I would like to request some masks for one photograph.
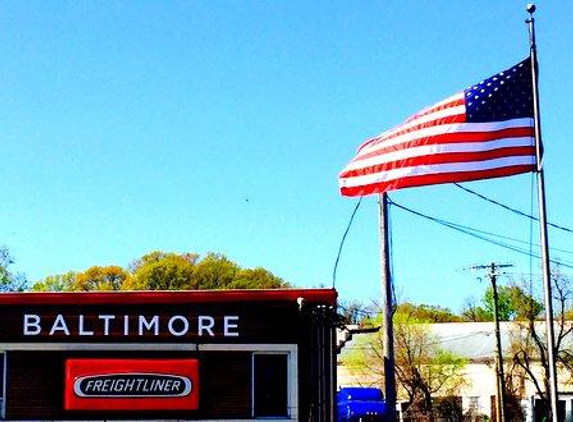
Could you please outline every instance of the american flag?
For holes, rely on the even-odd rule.
[[[359,196],[389,191],[401,188],[508,176],[535,170],[535,154],[531,62],[528,58],[516,65],[476,84],[449,98],[423,110],[407,119],[404,123],[367,141],[360,146],[356,156],[338,176],[342,196]]]

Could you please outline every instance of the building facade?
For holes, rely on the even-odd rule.
[[[272,419],[276,421],[305,420],[322,421],[331,420],[335,388],[334,319],[337,293],[333,290],[312,289],[294,290],[170,292],[82,293],[13,293],[0,295],[0,333],[1,417],[6,420],[100,420],[119,419],[142,420],[249,420]]]
[[[434,340],[441,348],[466,359],[467,363],[459,373],[465,381],[455,395],[460,407],[460,414],[471,415],[484,415],[495,421],[496,383],[496,370],[495,361],[496,347],[493,322],[461,323],[437,323],[428,325]],[[352,367],[345,358],[352,351],[364,350],[364,337],[369,336],[379,336],[379,333],[354,336],[351,341],[346,343],[339,356],[338,379],[338,387],[359,386],[380,386],[380,378],[361,368]],[[509,389],[516,392],[517,405],[521,407],[524,421],[529,422],[541,421],[541,401],[534,383],[526,377],[514,378],[514,384]],[[573,422],[573,381],[571,374],[561,371],[559,378],[559,421]],[[502,347],[504,354],[504,367],[507,374],[511,366],[511,344],[524,338],[523,326],[513,322],[503,322],[500,324]],[[568,329],[572,326],[568,322],[565,332],[569,333],[563,338],[561,349],[573,352],[573,331]],[[536,375],[536,379],[542,382],[543,376],[541,365],[534,358],[533,371]],[[543,339],[545,331],[544,322],[540,321],[536,323],[536,331]],[[556,323],[556,333],[561,332]],[[401,397],[403,402],[406,397]]]

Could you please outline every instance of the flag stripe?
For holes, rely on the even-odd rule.
[[[392,135],[396,132],[402,130],[404,126],[418,119],[433,113],[459,106],[463,106],[465,101],[462,93],[459,93],[451,97],[424,110],[417,114],[412,116],[400,125],[386,131],[379,135],[369,139],[361,144],[358,148],[358,152],[369,144]],[[460,114],[457,112],[453,114]]]
[[[410,117],[404,122],[406,123],[412,121],[426,115],[434,113],[439,111],[448,109],[454,107],[461,106],[465,105],[465,101],[463,93],[458,93],[451,97],[425,109]]]
[[[419,116],[396,128],[384,133],[375,139],[379,140],[384,139],[388,139],[399,135],[400,134],[439,124],[460,122],[460,123],[465,121],[465,111],[466,113],[465,105],[459,105],[420,116]]]
[[[445,136],[464,134],[471,134],[468,136],[486,136],[482,134],[497,132],[501,130],[521,128],[533,128],[533,119],[526,118],[524,119],[514,119],[502,122],[488,123],[465,123],[447,124],[424,128],[422,128],[414,132],[409,132],[401,136],[376,145],[377,148],[371,148],[365,149],[358,154],[356,158],[362,156],[363,154],[378,150],[382,148],[395,147],[399,145],[419,139],[434,137],[440,139]]]
[[[355,169],[344,171],[340,176],[346,178],[383,172],[403,167],[423,166],[427,165],[445,163],[481,161],[504,157],[517,156],[530,156],[535,154],[534,146],[529,141],[528,145],[522,146],[512,146],[487,150],[464,150],[440,151],[439,153],[431,152],[416,154],[411,150],[405,151],[404,158],[383,162],[373,164],[366,167],[362,166]]]
[[[341,186],[341,195],[353,197],[385,192],[402,188],[414,187],[438,184],[469,181],[502,177],[535,171],[535,165],[519,165],[485,170],[463,172],[456,172],[425,175],[413,177],[405,177],[401,179],[395,179],[391,181],[366,184],[355,186]]]
[[[368,184],[380,182],[387,182],[404,177],[414,177],[433,174],[434,175],[445,173],[480,171],[486,171],[501,167],[522,166],[533,165],[535,161],[535,156],[515,156],[491,159],[486,161],[435,164],[412,167],[398,168],[374,174],[361,175],[342,180],[342,187],[349,187],[358,186],[361,184]]]
[[[440,137],[435,136],[422,138],[408,143],[407,146],[395,147],[397,146],[389,147],[366,154],[361,155],[352,160],[346,168],[348,170],[363,167],[384,161],[392,161],[386,157],[401,154],[407,154],[411,150],[417,153],[424,151],[422,148],[427,147],[425,151],[430,152],[473,150],[485,150],[510,146],[522,146],[533,145],[534,141],[533,136],[533,128],[519,128],[492,132],[466,134],[468,133],[457,133],[444,135]],[[342,171],[341,176],[346,174]]]
[[[461,124],[466,122],[465,114],[461,114],[458,111],[454,114],[446,114],[437,116],[431,115],[420,124],[417,120],[412,122],[412,124],[408,124],[406,128],[400,128],[400,130],[394,130],[390,133],[386,133],[370,140],[368,143],[358,150],[359,155],[364,150],[368,148],[373,148],[383,142],[387,142],[390,140],[400,138],[406,135],[415,133],[423,129],[435,127],[445,126],[449,124]]]

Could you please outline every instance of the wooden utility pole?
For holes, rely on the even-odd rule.
[[[390,422],[396,422],[396,392],[395,379],[394,356],[393,325],[393,294],[390,265],[388,214],[388,198],[386,193],[379,194],[379,216],[380,238],[381,281],[382,287],[383,309],[384,320],[383,321],[383,346],[385,398],[387,409],[387,416],[386,420]]]
[[[511,266],[510,264],[502,265],[497,265],[494,263],[490,263],[490,271],[489,275],[492,286],[493,293],[494,315],[496,341],[497,357],[497,368],[498,390],[497,392],[499,405],[498,410],[499,417],[498,422],[506,422],[506,406],[505,383],[503,363],[503,355],[501,343],[501,339],[499,319],[497,280],[497,268],[507,267]]]
[[[499,319],[498,294],[497,283],[498,269],[514,266],[511,264],[498,264],[493,262],[487,265],[478,265],[470,267],[471,269],[478,270],[489,270],[488,276],[492,285],[493,297],[493,307],[496,343],[496,389],[497,393],[496,410],[496,422],[506,422],[506,397],[505,380],[503,364],[503,354],[501,342],[501,337]]]

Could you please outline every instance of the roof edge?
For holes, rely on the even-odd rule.
[[[0,293],[0,305],[81,305],[88,304],[92,305],[103,304],[175,304],[198,303],[233,302],[268,302],[295,301],[301,297],[308,303],[322,303],[335,306],[338,294],[335,289],[260,289],[255,290],[210,290],[176,291],[117,291],[95,292],[36,292]]]

